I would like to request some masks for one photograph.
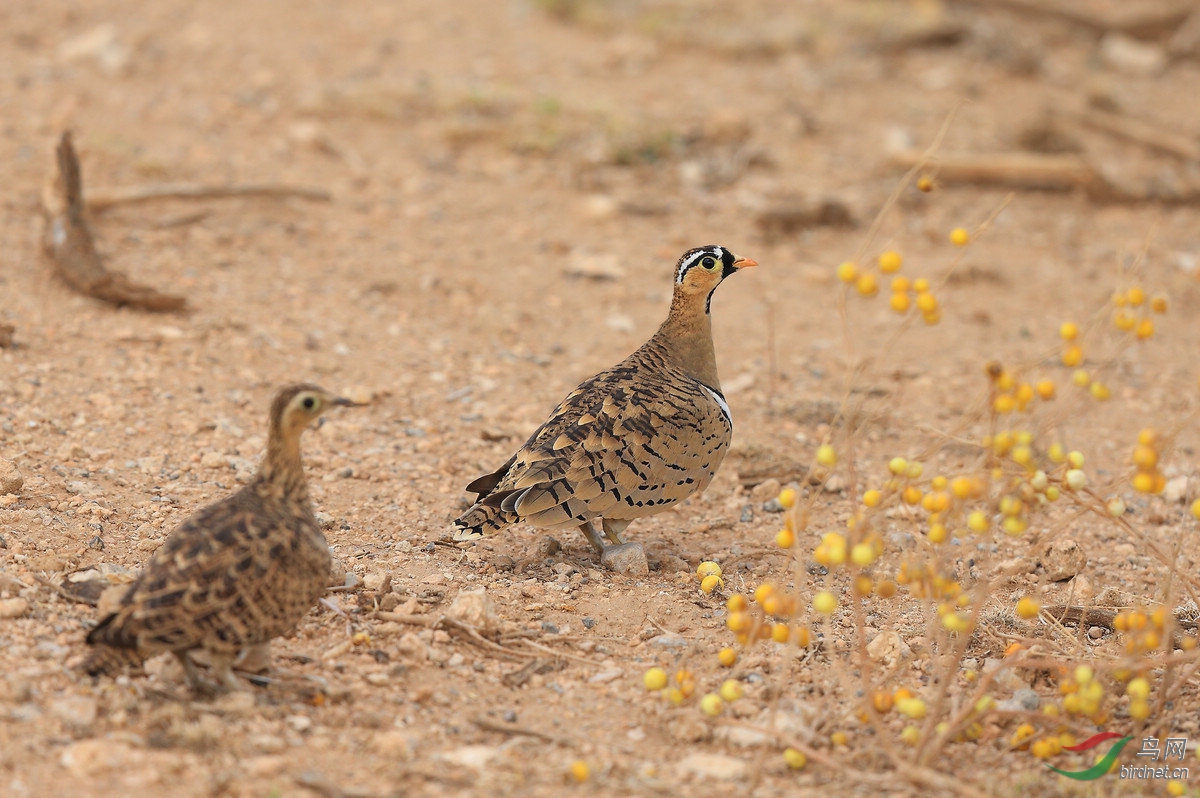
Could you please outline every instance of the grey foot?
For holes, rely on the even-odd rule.
[[[232,655],[211,654],[213,676],[215,680],[210,680],[201,674],[199,670],[186,651],[176,652],[175,655],[183,667],[188,683],[198,695],[209,698],[217,696],[224,692],[240,690],[244,688],[231,671],[233,659]]]
[[[649,573],[648,561],[642,544],[634,542],[609,546],[604,549],[601,556],[601,562],[603,566],[617,573],[632,576],[645,575]]]

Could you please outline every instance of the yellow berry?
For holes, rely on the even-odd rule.
[[[733,702],[741,698],[743,694],[743,690],[741,684],[737,680],[731,679],[726,679],[722,684],[719,691],[720,697],[727,702]]]
[[[987,531],[991,524],[985,512],[977,510],[969,514],[967,520],[967,525],[970,530],[977,533],[982,533]]]
[[[897,591],[897,584],[891,580],[882,580],[875,589],[875,594],[884,599],[888,599],[894,596]]]
[[[942,524],[936,523],[930,525],[927,537],[930,542],[935,544],[939,544],[945,541],[948,537],[948,533],[947,528]]]
[[[1169,796],[1184,796],[1187,791],[1187,786],[1185,782],[1177,779],[1172,779],[1167,782],[1166,789]]]
[[[676,706],[681,706],[686,699],[686,697],[683,692],[678,688],[672,687],[665,690],[663,693],[667,701]]]
[[[1196,499],[1191,506],[1191,512],[1194,518],[1200,521],[1200,499]]]
[[[753,627],[753,620],[749,613],[745,612],[733,612],[727,617],[726,624],[728,629],[736,633],[748,632]]]
[[[785,509],[791,509],[795,504],[797,497],[797,491],[793,488],[790,487],[782,489],[778,497],[778,500],[781,506]]]
[[[836,452],[833,446],[829,444],[822,444],[817,448],[816,459],[819,464],[828,468],[837,464],[837,457]]]
[[[1139,699],[1144,700],[1149,697],[1150,690],[1150,686],[1147,679],[1139,676],[1134,678],[1129,681],[1126,687],[1126,694],[1132,699]]]
[[[1085,664],[1081,664],[1074,669],[1073,676],[1075,682],[1082,686],[1087,685],[1091,683],[1095,675],[1094,670],[1091,666]]]
[[[643,680],[645,688],[650,691],[658,691],[664,689],[667,685],[668,677],[665,671],[659,667],[650,667],[644,674]]]
[[[1040,602],[1032,597],[1026,596],[1019,600],[1016,607],[1016,611],[1018,616],[1024,619],[1031,619],[1039,615],[1041,607]]]
[[[746,598],[743,594],[737,593],[730,596],[726,603],[727,610],[732,613],[741,612],[745,612],[748,608],[748,602]]]
[[[878,260],[878,264],[881,272],[886,273],[895,273],[901,269],[903,260],[899,253],[892,250],[887,250],[880,254]]]
[[[698,578],[702,579],[707,576],[712,575],[720,577],[722,573],[721,567],[718,563],[710,561],[704,561],[698,565],[696,573]]]
[[[725,667],[731,667],[737,662],[738,656],[736,651],[731,648],[727,647],[721,649],[718,653],[718,660],[721,665]]]
[[[890,460],[888,464],[888,468],[891,473],[897,476],[900,476],[906,473],[908,466],[908,461],[900,457],[895,457]]]
[[[703,593],[710,594],[718,587],[724,584],[721,577],[713,574],[710,574],[702,579],[700,587]]]
[[[1140,340],[1146,340],[1152,337],[1155,331],[1154,322],[1150,319],[1146,318],[1141,320],[1137,325],[1135,335]]]
[[[837,275],[838,279],[845,283],[854,283],[858,276],[857,267],[855,262],[847,261],[840,264],[837,268]]]
[[[1129,289],[1126,293],[1126,300],[1130,306],[1137,307],[1145,303],[1146,297],[1144,290],[1139,287],[1135,286]]]
[[[1020,465],[1028,467],[1033,463],[1033,450],[1027,445],[1019,445],[1014,447],[1011,453],[1012,460]]]
[[[998,414],[1007,414],[1012,413],[1015,409],[1016,403],[1014,397],[1010,394],[1007,393],[996,396],[993,402],[993,410]]]
[[[953,229],[950,234],[950,242],[957,246],[964,246],[968,243],[970,239],[968,231],[961,227]]]
[[[1066,472],[1065,480],[1067,487],[1074,491],[1082,490],[1087,484],[1088,480],[1085,472],[1080,469],[1071,469]]]
[[[866,297],[874,296],[878,291],[878,281],[875,275],[871,273],[865,273],[858,276],[855,282],[855,288],[860,295]]]
[[[900,739],[906,744],[910,746],[916,746],[920,739],[920,731],[917,726],[911,724],[902,729],[900,735]]]
[[[919,720],[925,717],[927,712],[927,705],[921,698],[907,698],[896,701],[896,710],[901,714],[913,720]]]
[[[1083,369],[1076,369],[1071,376],[1072,383],[1079,387],[1083,388],[1088,386],[1091,380],[1089,372]]]
[[[845,732],[839,731],[831,734],[830,739],[831,743],[836,746],[845,746],[847,743],[847,736]]]
[[[905,504],[912,506],[920,503],[923,495],[920,489],[914,486],[910,485],[903,490],[901,497]]]
[[[1105,401],[1111,397],[1111,391],[1107,386],[1099,382],[1093,382],[1090,386],[1089,390],[1094,398],[1100,401]]]
[[[714,717],[720,715],[723,710],[723,701],[720,695],[713,693],[708,693],[701,698],[700,703],[700,707],[701,711],[710,716]]]
[[[938,308],[938,301],[932,293],[924,292],[919,292],[916,297],[916,304],[918,309],[923,313],[927,314],[935,312]]]
[[[830,591],[819,591],[813,596],[812,603],[813,609],[819,613],[825,615],[830,615],[835,612],[838,606],[838,600]]]
[[[754,598],[757,603],[761,604],[767,599],[776,594],[776,589],[774,585],[768,582],[764,582],[755,589],[754,594]]]
[[[864,492],[862,500],[863,504],[868,507],[871,508],[878,506],[881,500],[882,496],[881,492],[877,490],[871,489]]]
[[[893,278],[890,284],[891,291],[894,293],[907,293],[911,286],[911,281],[906,276],[898,276]]]
[[[1081,347],[1076,344],[1072,344],[1065,349],[1062,355],[1062,363],[1068,367],[1075,367],[1080,365],[1083,361],[1083,352]]]
[[[586,762],[579,760],[575,760],[570,766],[569,771],[570,775],[576,782],[581,783],[588,781],[590,774],[590,769]]]
[[[908,294],[904,293],[893,293],[889,300],[889,304],[892,310],[899,314],[907,313],[911,306],[911,300]]]
[[[926,278],[916,278],[913,282],[912,286],[914,291],[917,293],[927,293],[930,289],[930,281]]]
[[[1128,711],[1130,717],[1135,720],[1140,721],[1147,719],[1150,713],[1150,706],[1148,702],[1144,700],[1131,700],[1129,704]]]
[[[806,766],[807,760],[806,756],[798,750],[788,747],[783,754],[784,760],[788,768],[794,770],[801,770]]]
[[[1119,497],[1111,497],[1106,503],[1106,509],[1112,517],[1118,518],[1124,515],[1127,509],[1124,501]]]
[[[973,487],[972,482],[969,478],[960,476],[953,479],[950,484],[951,493],[958,499],[962,500],[970,497],[973,491]]]
[[[1071,468],[1078,469],[1082,468],[1085,462],[1084,455],[1080,452],[1076,450],[1073,450],[1068,453],[1066,459],[1068,464]]]
[[[775,537],[775,542],[778,547],[785,549],[791,548],[795,542],[795,538],[794,533],[790,530],[785,528],[779,531]]]
[[[1168,302],[1166,298],[1161,296],[1157,296],[1151,299],[1150,306],[1152,311],[1159,314],[1166,314],[1168,307]]]
[[[1048,500],[1052,502],[1057,500],[1060,496],[1060,489],[1056,486],[1051,485],[1046,488],[1045,495]]]
[[[1060,327],[1059,334],[1062,339],[1066,341],[1073,341],[1077,339],[1079,332],[1078,325],[1072,322],[1064,322]]]
[[[853,563],[862,567],[866,567],[873,563],[876,557],[873,547],[867,543],[859,543],[852,548],[850,558]]]
[[[1024,533],[1028,527],[1028,522],[1023,518],[1015,516],[1004,517],[1002,523],[1002,527],[1005,532],[1011,536],[1018,536]]]
[[[1039,397],[1044,400],[1050,400],[1055,397],[1056,389],[1054,382],[1048,379],[1044,379],[1037,382],[1035,389]]]

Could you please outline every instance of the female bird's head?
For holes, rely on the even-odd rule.
[[[678,262],[675,273],[675,294],[687,297],[704,297],[706,314],[710,311],[711,296],[716,287],[726,278],[744,268],[758,266],[757,262],[751,259],[737,257],[727,248],[715,245],[709,245],[692,249],[685,253]]]
[[[286,439],[298,439],[303,431],[315,420],[331,407],[354,405],[351,400],[338,397],[315,385],[309,384],[295,384],[283,388],[276,394],[271,407],[270,415],[271,431]]]

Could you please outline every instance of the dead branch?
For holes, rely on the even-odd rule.
[[[1170,2],[1156,2],[1101,4],[1094,8],[1086,4],[1061,0],[960,0],[975,5],[1004,6],[1016,11],[1029,12],[1069,22],[1099,32],[1119,32],[1135,36],[1148,37],[1175,30],[1187,17],[1192,8],[1191,0],[1174,0]]]
[[[43,237],[44,248],[55,264],[57,273],[66,283],[79,292],[118,306],[128,306],[157,312],[180,311],[187,307],[184,297],[160,293],[155,289],[135,283],[122,273],[109,271],[104,266],[96,250],[93,237],[84,217],[83,189],[78,159],[72,144],[70,132],[62,135],[57,151],[58,172],[54,187],[43,198],[46,221]]]
[[[1165,130],[1158,126],[1136,119],[1096,109],[1086,109],[1077,113],[1065,115],[1067,119],[1082,126],[1095,129],[1111,135],[1184,160],[1200,160],[1200,146],[1192,138]]]
[[[978,154],[940,154],[931,161],[931,167],[937,171],[937,180],[947,183],[955,182],[991,184],[1034,189],[1053,189],[1090,188],[1099,178],[1089,163],[1083,158],[1073,155],[1051,155],[1013,152]],[[894,153],[891,157],[892,164],[907,170],[926,159],[924,153],[913,150]]]
[[[316,188],[275,184],[251,184],[210,186],[178,183],[117,188],[94,192],[86,201],[86,208],[90,211],[99,213],[118,205],[127,205],[171,199],[190,200],[240,198],[267,198],[271,199],[294,198],[320,202],[330,202],[333,196],[327,191]]]
[[[571,741],[566,738],[553,735],[533,729],[495,722],[481,716],[476,716],[470,720],[474,725],[483,730],[510,735],[527,736],[564,746],[571,746]]]

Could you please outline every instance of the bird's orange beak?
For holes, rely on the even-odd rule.
[[[758,266],[757,261],[749,258],[739,258],[732,264],[734,268],[739,269]]]

